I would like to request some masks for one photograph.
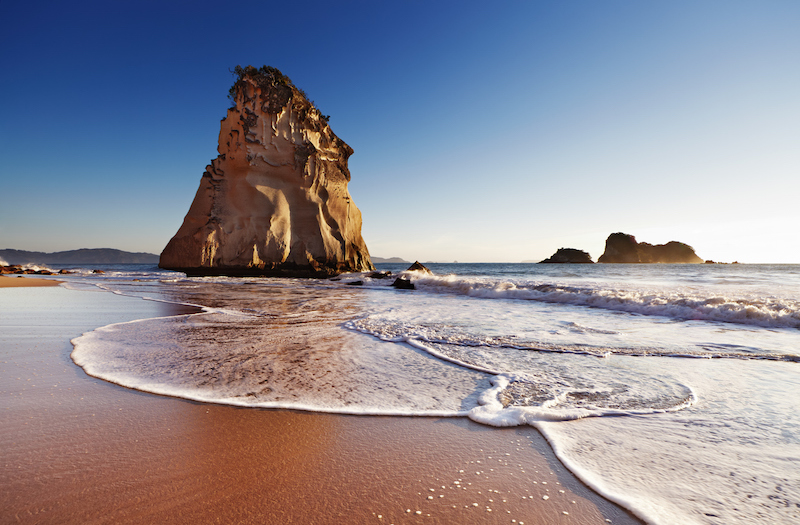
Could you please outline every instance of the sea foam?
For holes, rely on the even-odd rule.
[[[454,275],[429,275],[418,272],[404,272],[412,278],[417,289],[427,292],[464,295],[477,298],[525,300],[576,305],[647,315],[661,316],[685,320],[715,321],[775,328],[800,328],[800,302],[791,298],[755,296],[743,293],[738,296],[722,295],[716,291],[649,287],[617,287],[609,283],[576,285],[525,280],[506,280],[494,278],[465,277]]]
[[[745,279],[749,270],[757,277],[760,269],[741,269],[723,285],[708,284],[722,269],[703,267],[684,269],[680,282],[663,277],[670,268],[593,268],[595,279],[543,279],[538,276],[413,276],[417,291],[394,291],[386,282],[361,274],[328,281],[188,279],[179,276],[169,283],[128,283],[109,278],[103,286],[156,298],[158,292],[176,301],[212,308],[200,314],[111,325],[76,338],[73,358],[94,375],[141,390],[210,402],[355,414],[463,416],[494,426],[530,424],[541,430],[563,463],[588,485],[650,523],[742,524],[767,519],[773,523],[797,523],[800,518],[800,479],[796,465],[800,443],[797,360],[800,332],[795,327],[797,286],[781,288],[785,274],[775,270],[774,277]],[[762,314],[741,317],[750,305]],[[362,287],[345,286],[350,280],[363,280]],[[661,274],[660,280],[647,281],[648,272]],[[626,271],[637,278],[616,279]],[[606,272],[617,280],[596,278]]]

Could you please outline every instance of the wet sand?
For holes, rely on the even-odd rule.
[[[629,514],[588,490],[559,463],[542,437],[532,428],[491,429],[463,418],[361,417],[210,405],[136,392],[88,376],[70,360],[71,338],[108,323],[187,312],[185,308],[94,291],[52,287],[0,289],[0,506],[2,523],[342,523],[519,523],[587,524],[638,523]]]

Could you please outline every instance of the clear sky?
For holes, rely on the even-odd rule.
[[[462,1],[222,2],[118,1],[1,2],[0,60],[0,247],[46,251],[105,247],[159,253],[181,224],[207,164],[215,157],[220,119],[225,116],[234,65],[276,66],[315,101],[336,134],[352,146],[350,191],[364,218],[363,234],[372,255],[430,261],[540,261],[560,247],[580,248],[598,258],[609,233],[623,231],[651,244],[677,240],[693,245],[702,259],[800,263],[800,1],[783,1],[574,1],[480,2]]]

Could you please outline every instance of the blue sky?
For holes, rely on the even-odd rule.
[[[234,65],[274,65],[300,86],[330,119],[334,132],[352,146],[350,191],[364,218],[363,234],[373,255],[435,261],[515,261],[543,259],[560,247],[582,248],[598,258],[609,233],[623,231],[651,244],[677,240],[692,244],[701,257],[724,261],[800,263],[800,3],[795,1],[566,1],[540,2],[260,2],[5,2],[0,6],[2,75],[0,83],[0,247],[47,251],[102,247],[159,253],[183,221],[206,165],[215,157],[220,119],[225,116]]]

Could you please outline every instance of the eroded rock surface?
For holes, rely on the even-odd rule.
[[[350,177],[347,160],[354,150],[332,132],[327,119],[289,79],[276,69],[265,66],[259,69],[236,67],[238,78],[230,92],[234,103],[221,123],[217,158],[207,167],[194,200],[180,228],[161,254],[159,266],[193,275],[257,275],[328,276],[343,272],[374,270],[367,247],[361,235],[361,213],[353,202],[347,188]]]

